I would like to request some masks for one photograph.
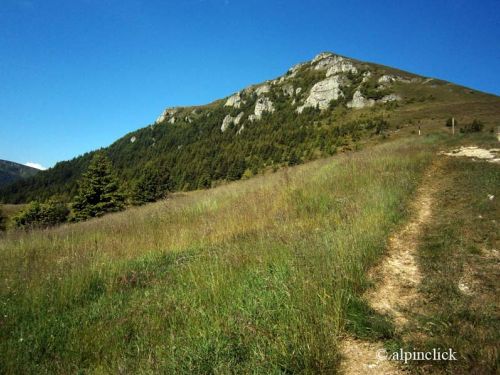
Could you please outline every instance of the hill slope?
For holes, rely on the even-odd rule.
[[[112,160],[118,175],[126,188],[131,188],[144,171],[150,168],[162,171],[170,190],[187,190],[209,187],[221,180],[235,180],[265,170],[302,162],[352,148],[374,136],[384,136],[405,126],[444,126],[447,117],[454,116],[460,125],[479,117],[489,128],[500,125],[500,98],[439,80],[423,77],[396,69],[352,59],[330,53],[321,53],[311,61],[295,65],[282,76],[244,89],[228,97],[204,106],[165,109],[154,124],[127,134],[104,150]],[[2,201],[16,203],[58,195],[70,199],[75,193],[77,180],[88,164],[92,153],[88,153],[72,160],[59,163],[53,168],[27,180],[19,181],[0,190]]]
[[[132,373],[201,374],[211,373],[264,374],[336,374],[345,364],[356,363],[355,373],[390,373],[378,364],[404,365],[399,361],[375,361],[378,349],[412,348],[416,351],[432,352],[433,348],[451,348],[459,354],[459,361],[410,361],[404,373],[497,374],[498,312],[498,214],[500,210],[500,169],[497,163],[441,154],[471,143],[490,150],[499,144],[491,134],[462,134],[452,137],[442,130],[426,136],[410,135],[410,129],[403,129],[389,140],[356,152],[331,157],[206,190],[172,194],[172,198],[91,220],[42,230],[10,231],[0,236],[0,374]],[[348,352],[338,349],[358,343]],[[400,272],[417,266],[417,273]],[[406,298],[391,298],[403,291]],[[400,325],[402,316],[409,324]]]
[[[437,149],[430,139],[414,136],[371,147],[347,157],[340,155],[208,190],[177,194],[170,199],[97,219],[50,229],[8,233],[0,238],[0,301],[2,308],[0,331],[0,372],[29,374],[48,373],[156,373],[179,374],[231,373],[332,373],[338,365],[337,344],[347,328],[385,337],[392,332],[381,316],[365,318],[368,313],[359,295],[366,285],[366,270],[383,254],[387,235],[405,215],[403,208]]]
[[[5,160],[0,160],[0,187],[7,185],[13,182],[18,180],[36,175],[39,171],[38,169],[17,163]]]

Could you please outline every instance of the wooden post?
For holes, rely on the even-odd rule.
[[[455,121],[453,116],[452,118],[452,135],[456,134],[455,133]]]

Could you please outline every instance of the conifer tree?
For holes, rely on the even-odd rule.
[[[6,221],[0,206],[0,231],[6,230],[5,229],[6,225]]]
[[[132,199],[133,203],[138,205],[150,202],[153,202],[164,197],[168,191],[168,184],[169,174],[167,170],[163,168],[159,170],[158,168],[148,167],[144,169],[143,173],[135,185],[132,192]]]
[[[100,216],[108,212],[114,212],[124,209],[124,196],[120,191],[117,179],[113,173],[111,162],[102,152],[96,153],[91,161],[87,170],[83,175],[79,183],[79,189],[73,205],[76,220],[83,220],[92,217]]]

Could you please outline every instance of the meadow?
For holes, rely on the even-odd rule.
[[[388,339],[394,335],[391,322],[371,310],[361,296],[370,285],[366,273],[383,255],[388,235],[403,223],[408,214],[407,208],[425,169],[436,155],[438,136],[409,136],[355,152],[343,154],[207,190],[173,194],[166,200],[85,222],[42,230],[6,232],[0,240],[0,373],[42,374],[47,373],[156,373],[217,374],[334,373],[341,359],[338,350],[339,341],[346,335],[367,339]]]

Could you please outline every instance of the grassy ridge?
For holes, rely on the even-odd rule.
[[[0,372],[13,373],[123,372],[208,373],[331,373],[338,366],[337,341],[347,328],[362,336],[390,335],[390,326],[368,317],[359,297],[366,286],[365,272],[383,253],[387,235],[405,216],[405,203],[414,191],[422,172],[434,154],[433,138],[400,140],[348,155],[314,162],[295,168],[210,190],[178,195],[170,200],[79,224],[25,234],[12,232],[0,239],[0,354]]]

